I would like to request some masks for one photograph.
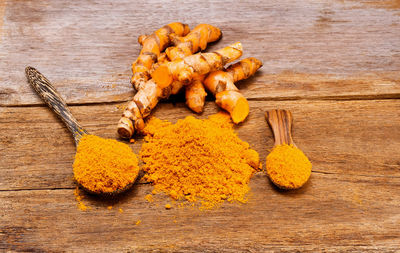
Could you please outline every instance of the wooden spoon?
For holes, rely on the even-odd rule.
[[[273,132],[275,141],[275,146],[286,144],[296,146],[292,138],[291,131],[292,127],[293,119],[291,112],[287,110],[270,110],[265,113],[265,116]]]
[[[311,169],[312,165],[308,159],[300,149],[298,149],[293,140],[291,134],[293,118],[291,112],[287,110],[270,110],[265,113],[265,116],[273,132],[275,141],[274,149],[271,154],[274,152],[276,147],[284,145],[289,145],[293,147],[279,147],[282,148],[287,148],[278,157],[274,156],[272,164],[278,167],[267,167],[267,174],[273,183],[280,188],[285,189],[295,189],[299,188],[305,184],[311,175]],[[269,156],[267,156],[267,164],[268,160]]]
[[[89,133],[84,129],[81,126],[74,117],[70,111],[66,103],[47,78],[34,68],[28,66],[25,70],[27,78],[30,84],[42,99],[59,117],[65,124],[73,136],[76,145],[77,147],[82,136]],[[80,184],[84,190],[88,192],[93,194],[110,195],[115,195],[123,192],[130,188],[134,183],[136,179],[126,185],[112,192],[94,192],[85,187],[84,185]]]

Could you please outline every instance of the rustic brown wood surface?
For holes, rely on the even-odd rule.
[[[212,252],[327,251],[398,252],[400,245],[400,5],[399,0],[363,1],[350,0],[318,1],[307,0],[170,2],[154,1],[99,1],[0,0],[0,251],[155,252]],[[148,203],[144,198],[153,188],[141,180],[132,190],[113,200],[105,200],[86,195],[82,202],[91,208],[84,212],[77,208],[71,167],[75,150],[74,142],[66,127],[43,103],[26,81],[24,70],[27,65],[33,66],[46,75],[71,106],[72,112],[89,132],[105,137],[117,139],[116,126],[123,106],[134,94],[129,82],[131,62],[137,57],[140,47],[136,40],[140,34],[149,33],[165,24],[174,21],[186,22],[192,27],[200,23],[209,23],[222,28],[223,39],[209,48],[214,49],[235,41],[242,41],[244,48],[244,57],[255,56],[263,60],[264,66],[255,76],[238,84],[244,95],[249,98],[251,110],[248,119],[236,128],[240,137],[251,144],[260,154],[262,163],[275,142],[263,113],[271,109],[289,109],[293,115],[293,140],[309,157],[314,166],[310,181],[300,190],[288,192],[277,190],[262,172],[256,174],[250,184],[252,189],[247,205],[225,204],[221,208],[209,211],[175,207],[168,211],[163,206],[172,201],[158,194],[154,203]],[[192,114],[179,97],[157,105],[154,116],[173,121]],[[219,110],[209,96],[202,119]],[[140,137],[135,144],[130,144],[135,152],[139,152],[142,141]]]

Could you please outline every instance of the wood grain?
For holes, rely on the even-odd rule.
[[[5,0],[0,47],[0,104],[10,106],[42,104],[26,82],[23,71],[27,64],[36,67],[50,79],[68,102],[73,104],[126,101],[134,95],[129,81],[131,63],[137,56],[141,47],[136,40],[139,35],[151,32],[169,22],[178,21],[186,22],[192,27],[199,23],[210,23],[222,29],[223,37],[221,41],[211,46],[210,51],[240,40],[244,46],[244,57],[254,56],[262,60],[265,65],[256,76],[240,85],[246,97],[260,99],[336,98],[370,98],[376,96],[382,98],[400,98],[400,35],[400,19],[399,10],[395,8],[381,8],[377,11],[373,5],[355,1],[254,1],[194,2],[177,5],[155,2],[122,0],[117,2],[109,1],[76,1],[72,2],[36,0],[25,1]]]
[[[398,0],[367,1],[350,0],[314,1],[301,0],[241,1],[129,1],[0,0],[0,206],[0,251],[24,252],[266,252],[398,252],[400,245],[400,98],[400,6]],[[210,51],[240,40],[244,44],[244,57],[258,57],[265,65],[255,76],[238,84],[244,95],[249,98],[251,110],[248,119],[236,128],[238,135],[259,152],[262,163],[275,142],[264,117],[265,111],[273,109],[291,110],[294,120],[292,138],[314,164],[310,181],[300,190],[288,192],[277,190],[268,180],[264,172],[257,173],[250,182],[252,188],[248,203],[243,205],[227,204],[218,209],[205,212],[190,208],[180,209],[164,195],[157,196],[153,205],[143,198],[153,187],[141,181],[121,197],[108,200],[86,196],[83,202],[92,208],[86,212],[79,211],[73,194],[72,165],[75,150],[74,142],[65,126],[43,103],[26,81],[23,70],[29,65],[38,68],[53,84],[66,100],[77,119],[89,132],[107,138],[117,138],[116,126],[124,105],[134,94],[130,84],[130,65],[141,50],[136,38],[173,21],[186,22],[192,27],[200,23],[209,23],[220,28],[224,34],[222,40],[209,46]],[[174,122],[192,113],[184,104],[181,95],[157,106],[154,115]],[[202,119],[218,110],[210,95]],[[143,141],[140,137],[131,147],[138,152]],[[164,210],[165,203],[172,203],[172,210]]]
[[[400,161],[398,150],[400,143],[400,116],[399,112],[400,100],[378,100],[374,101],[312,101],[250,101],[251,112],[248,119],[236,129],[240,137],[251,144],[259,153],[263,163],[275,140],[264,117],[265,110],[277,108],[292,110],[294,121],[292,135],[295,143],[310,159],[313,164],[313,170],[323,173],[350,174],[362,177],[399,177]],[[2,158],[0,165],[0,190],[69,188],[73,188],[71,168],[75,149],[73,140],[61,121],[46,107],[32,107],[16,108],[2,107],[0,113],[0,132],[8,134],[0,136],[0,150]],[[71,111],[84,128],[96,135],[108,138],[117,138],[116,123],[119,117],[121,105],[72,106]],[[154,115],[173,122],[192,114],[183,103],[175,104],[161,103]],[[213,102],[208,102],[206,106],[202,118],[219,111]],[[132,147],[135,152],[139,151],[142,142],[140,138]]]
[[[293,120],[292,113],[288,110],[276,109],[272,109],[274,110],[269,110],[265,112],[265,117],[271,129],[274,136],[274,146],[282,145],[286,144],[296,146],[293,140],[291,135]]]
[[[0,43],[1,41],[1,40],[3,32],[3,26],[4,18],[6,3],[5,1],[1,1],[0,4]]]
[[[296,252],[301,251],[321,251],[335,248],[339,251],[380,251],[395,252],[400,245],[400,231],[398,227],[400,220],[399,192],[400,178],[381,177],[371,180],[357,175],[313,174],[310,181],[301,190],[287,192],[279,191],[269,183],[264,173],[255,175],[251,181],[252,193],[248,203],[243,205],[227,204],[216,210],[204,211],[188,208],[179,208],[168,198],[156,195],[154,203],[149,203],[143,198],[153,190],[151,185],[138,185],[120,199],[108,202],[92,197],[88,197],[82,201],[93,209],[83,212],[78,209],[72,190],[44,190],[0,192],[0,200],[3,204],[0,231],[0,249],[19,251],[94,251],[171,252],[253,252],[280,251]],[[173,207],[170,211],[164,208],[165,203],[171,203]],[[112,210],[107,209],[107,205],[114,205]],[[142,220],[139,225],[135,225],[138,220]],[[119,207],[124,213],[118,212]]]

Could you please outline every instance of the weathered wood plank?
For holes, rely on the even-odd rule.
[[[400,100],[381,100],[373,101],[250,101],[251,113],[245,123],[236,128],[240,137],[251,144],[259,153],[263,162],[273,144],[272,134],[264,118],[264,110],[278,108],[292,110],[294,121],[293,137],[295,142],[311,159],[314,171],[325,173],[348,174],[369,177],[400,177],[400,158],[398,152],[400,145]],[[68,131],[47,107],[14,108],[4,107],[0,109],[0,157],[0,190],[27,189],[73,188],[71,168],[75,151],[74,143]],[[117,138],[116,127],[121,112],[118,108],[123,104],[110,105],[73,106],[72,111],[76,117],[89,132],[108,138]],[[181,103],[174,105],[166,103],[156,109],[154,115],[174,122],[188,115],[194,115]],[[208,102],[202,118],[219,111],[213,102]],[[140,138],[135,144],[130,144],[135,152],[139,151],[142,142]]]
[[[397,0],[371,1],[214,1],[169,3],[154,1],[92,1],[0,0],[0,206],[0,251],[52,251],[97,252],[111,251],[213,252],[318,251],[339,252],[345,251],[396,252],[400,247],[400,155],[400,99],[371,100],[366,99],[400,98],[400,6]],[[129,83],[130,67],[140,48],[136,41],[138,35],[151,32],[161,26],[172,21],[182,21],[194,26],[199,23],[211,23],[221,28],[224,34],[221,42],[211,45],[210,50],[240,40],[244,45],[244,57],[254,56],[264,60],[264,67],[256,76],[239,84],[245,96],[250,99],[251,113],[247,121],[236,128],[240,137],[250,143],[259,153],[263,162],[273,143],[272,135],[264,119],[264,110],[279,108],[292,110],[294,118],[294,139],[314,163],[311,181],[299,191],[283,192],[276,190],[263,173],[256,174],[251,182],[252,192],[246,205],[225,205],[221,208],[207,212],[175,208],[166,211],[163,206],[171,200],[161,195],[154,204],[147,203],[143,197],[152,191],[151,185],[138,183],[133,189],[117,199],[106,201],[87,196],[83,202],[92,208],[87,212],[78,211],[74,198],[71,166],[75,149],[73,141],[65,127],[42,103],[27,83],[24,74],[25,65],[33,65],[46,75],[69,102],[76,117],[91,132],[107,138],[117,138],[116,127],[123,103],[134,95]],[[193,114],[181,103],[171,102],[159,104],[153,115],[173,121]],[[218,111],[214,103],[208,102],[202,118]],[[139,151],[142,140],[132,145],[134,152]]]
[[[174,207],[170,210],[165,210],[164,205],[171,202],[166,196],[159,196],[154,203],[149,203],[143,198],[153,190],[151,185],[137,185],[120,199],[109,202],[90,197],[82,201],[93,209],[83,212],[79,210],[74,199],[73,190],[53,190],[0,192],[0,202],[3,206],[0,210],[0,249],[18,251],[63,251],[86,252],[105,251],[110,252],[131,250],[135,252],[191,252],[195,251],[208,252],[264,252],[268,250],[285,251],[320,251],[324,249],[329,252],[346,251],[366,251],[395,252],[400,245],[400,231],[398,227],[400,220],[400,178],[383,178],[361,177],[354,175],[313,174],[310,182],[302,190],[287,192],[278,191],[269,182],[264,174],[256,174],[251,181],[252,193],[247,204],[225,204],[219,209],[208,211],[200,211],[196,209]],[[112,210],[106,209],[109,204],[114,205]],[[142,220],[139,225],[134,225],[138,220]],[[119,207],[123,209],[123,213],[118,212]]]
[[[42,103],[27,84],[23,70],[28,64],[36,67],[49,78],[70,103],[92,103],[128,100],[133,94],[129,81],[131,63],[141,49],[136,40],[139,34],[148,33],[169,22],[180,21],[189,23],[192,27],[201,22],[214,24],[222,29],[224,36],[220,43],[212,45],[211,50],[239,40],[243,43],[245,51],[244,56],[254,56],[263,60],[265,66],[256,77],[241,84],[244,93],[248,98],[288,99],[325,97],[365,98],[400,97],[400,48],[400,18],[398,6],[387,4],[382,6],[353,1],[235,1],[209,1],[173,4],[157,2],[123,0],[116,3],[109,1],[31,1],[3,0],[0,10],[0,105],[26,105]]]

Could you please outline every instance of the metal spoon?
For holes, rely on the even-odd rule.
[[[42,99],[59,117],[65,124],[73,136],[76,145],[77,147],[82,136],[89,133],[84,129],[81,126],[73,116],[68,107],[66,103],[47,78],[34,68],[28,66],[25,70],[27,78],[30,84]],[[115,195],[123,192],[130,188],[134,183],[136,179],[129,183],[125,186],[112,192],[94,192],[85,187],[84,185],[80,184],[84,190],[90,193],[95,194],[99,194],[107,196]]]

